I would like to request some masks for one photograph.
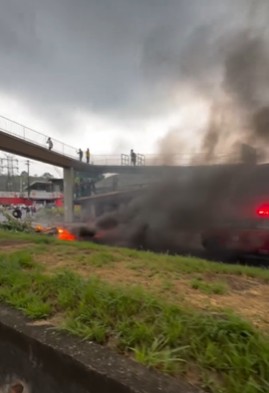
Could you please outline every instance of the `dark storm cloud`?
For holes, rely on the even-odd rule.
[[[251,121],[252,127],[262,136],[261,125],[267,124],[267,103],[265,99],[268,90],[266,81],[268,66],[265,50],[267,39],[263,30],[258,32],[255,37],[248,32],[262,28],[268,18],[266,0],[226,0],[118,0],[46,0],[0,0],[0,92],[14,96],[28,105],[35,113],[52,122],[68,123],[75,109],[85,112],[89,111],[108,118],[113,116],[119,122],[123,119],[142,119],[178,110],[178,103],[174,98],[174,91],[183,92],[185,88],[193,89],[193,94],[200,93],[213,102],[220,87],[236,100],[236,105],[245,108],[258,100],[261,106],[255,109],[262,114],[255,114]],[[213,141],[214,146],[206,146],[206,151],[214,153],[222,127],[214,123],[214,129],[204,141]],[[255,68],[256,60],[260,64]]]
[[[2,92],[18,96],[43,114],[55,116],[77,108],[118,116],[130,115],[139,116],[168,107],[170,102],[169,96],[171,87],[178,83],[190,72],[189,77],[199,79],[199,75],[207,73],[209,62],[214,67],[210,43],[218,20],[221,30],[231,19],[232,8],[236,13],[232,19],[236,21],[240,10],[233,2],[227,1],[224,7],[222,0],[193,0],[189,1],[177,0],[93,0],[89,1],[53,0],[42,1],[36,0],[0,0],[1,9],[0,18],[0,88]],[[200,52],[195,54],[188,40],[194,41]],[[181,49],[185,54],[181,62]],[[215,27],[209,29],[210,23]]]

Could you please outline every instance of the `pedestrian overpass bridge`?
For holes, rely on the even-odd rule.
[[[178,166],[173,168],[156,165],[154,166],[150,165],[148,166],[142,165],[134,167],[130,165],[126,164],[126,155],[122,163],[121,156],[93,156],[89,165],[85,162],[79,161],[78,156],[77,149],[53,139],[53,149],[50,151],[46,145],[47,136],[4,117],[0,117],[0,150],[13,154],[55,166],[63,168],[64,172],[64,202],[65,220],[70,223],[73,219],[73,214],[74,194],[73,190],[74,180],[74,172],[84,172],[93,177],[103,173],[136,173],[147,172],[153,175],[158,175],[169,170],[178,171]],[[125,165],[122,165],[124,161]]]
[[[99,155],[91,154],[90,165],[78,159],[78,149],[80,146],[74,147],[52,138],[53,144],[53,148],[51,151],[47,148],[46,143],[48,136],[0,115],[0,149],[9,153],[21,156],[48,164],[64,168],[72,168],[79,172],[86,172],[90,175],[96,175],[104,173],[138,173],[150,172],[157,173],[163,168],[178,171],[178,166],[184,166],[188,165],[187,158],[182,155],[178,155],[177,159],[171,165],[171,156],[167,161],[166,157],[155,155],[138,155],[139,160],[134,168],[130,163],[129,156],[125,154],[113,155]]]
[[[88,174],[93,176],[104,173],[160,173],[160,171],[178,171],[179,167],[175,165],[154,165],[140,165],[134,166],[127,164],[121,164],[121,155],[107,156],[93,156],[93,161],[89,164],[78,159],[78,155],[75,148],[72,156],[55,149],[49,150],[44,143],[43,146],[36,143],[11,134],[4,130],[0,129],[0,150],[13,154],[21,156],[48,164],[66,169],[72,168],[76,171],[81,172],[87,172]],[[63,148],[67,146],[64,144]]]
[[[0,115],[0,150],[55,166],[63,168],[64,172],[64,200],[65,220],[70,223],[73,219],[73,214],[74,194],[73,190],[74,180],[74,172],[84,172],[93,177],[103,173],[116,173],[135,174],[142,173],[151,176],[163,177],[172,176],[184,171],[184,174],[198,170],[205,169],[205,166],[197,165],[191,167],[182,155],[172,163],[175,165],[166,164],[166,157],[149,156],[139,161],[137,166],[134,167],[130,165],[127,155],[109,156],[100,156],[95,155],[91,156],[90,165],[85,162],[79,161],[77,148],[68,145],[52,138],[53,144],[53,149],[49,150],[46,146],[47,135],[38,132],[19,123],[13,121]],[[219,165],[210,166],[210,170]]]

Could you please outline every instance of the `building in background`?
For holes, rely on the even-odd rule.
[[[53,204],[57,206],[63,206],[63,179],[58,179],[52,178],[48,179],[31,177],[28,187],[28,180],[24,180],[22,176],[15,176],[9,179],[5,176],[1,175],[0,178],[0,205],[25,205],[42,204],[44,205],[49,204]]]

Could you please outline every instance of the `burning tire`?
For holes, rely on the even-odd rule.
[[[17,219],[21,219],[22,215],[22,213],[19,209],[15,209],[12,213],[13,217]]]

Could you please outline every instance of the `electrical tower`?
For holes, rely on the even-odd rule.
[[[0,173],[1,175],[5,175],[7,176],[6,187],[6,191],[13,191],[14,185],[14,176],[18,174],[18,168],[19,170],[18,163],[18,159],[16,159],[12,156],[10,155],[6,155],[6,158],[1,158],[0,161]]]
[[[0,172],[3,176],[5,174],[9,176],[10,177],[14,176],[18,174],[18,159],[16,159],[12,156],[10,155],[6,155],[6,158],[1,158],[0,161]]]

